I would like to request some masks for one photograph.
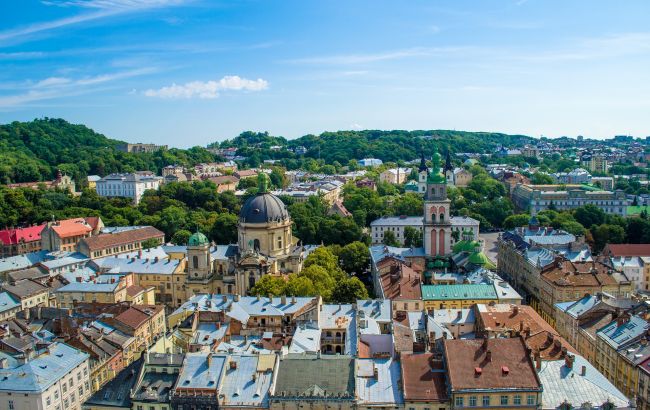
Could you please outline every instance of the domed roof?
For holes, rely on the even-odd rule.
[[[197,231],[197,232],[191,235],[188,240],[188,246],[204,246],[209,244],[209,240],[208,239],[205,235],[200,232]]]
[[[285,204],[276,196],[266,192],[262,192],[248,199],[242,207],[239,216],[240,223],[258,223],[279,222],[284,221],[289,219],[289,214]]]
[[[482,266],[487,269],[494,269],[495,267],[493,263],[487,257],[483,252],[475,252],[469,256],[468,261],[470,263],[476,265]]]

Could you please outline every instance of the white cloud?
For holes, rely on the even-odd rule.
[[[35,87],[39,88],[50,87],[59,86],[70,83],[72,81],[68,78],[62,77],[50,77],[35,83]]]
[[[35,23],[30,25],[7,30],[0,32],[0,41],[19,39],[22,37],[50,30],[100,19],[116,15],[121,14],[155,8],[174,6],[184,3],[187,0],[79,0],[51,0],[42,2],[43,4],[62,7],[71,7],[89,9],[95,10],[91,12],[86,12],[68,17],[44,22]]]
[[[156,71],[156,68],[143,68],[75,79],[64,77],[49,77],[36,82],[29,82],[21,86],[22,92],[17,94],[0,96],[0,108],[11,108],[35,101],[54,99],[85,94],[95,91],[98,85],[111,82],[122,79],[138,76]]]
[[[186,83],[182,85],[174,84],[157,89],[150,89],[145,91],[144,95],[150,97],[155,97],[168,99],[191,98],[213,99],[218,97],[220,91],[227,90],[235,90],[258,91],[264,90],[268,88],[268,82],[260,78],[256,80],[251,80],[235,76],[226,76],[217,81],[213,80],[209,81],[195,81]]]
[[[360,124],[356,123],[354,123],[350,125],[350,129],[353,130],[358,131],[363,129],[363,128]]]
[[[411,48],[376,53],[323,56],[295,59],[286,62],[300,64],[321,64],[344,65],[350,65],[392,60],[397,60],[406,58],[428,56],[439,56],[463,53],[469,49],[469,47],[415,47]]]

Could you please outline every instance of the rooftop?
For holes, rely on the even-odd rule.
[[[294,355],[290,354],[280,360],[274,392],[274,396],[292,396],[305,395],[309,397],[321,397],[326,394],[346,397],[353,401],[355,392],[354,371],[354,359],[348,356],[338,356]]]
[[[444,340],[444,353],[448,372],[449,382],[452,391],[493,389],[498,390],[506,389],[511,390],[540,390],[541,386],[525,344],[521,338],[504,338],[500,339]]]
[[[403,397],[400,388],[401,369],[399,362],[390,358],[383,358],[379,359],[356,359],[356,371],[355,384],[359,404],[371,405],[374,404],[385,404],[394,405],[403,403]]]
[[[400,356],[404,390],[404,400],[409,401],[444,402],[448,400],[446,389],[446,380],[445,373],[441,366],[435,366],[433,353],[409,354],[404,353]]]
[[[617,408],[626,408],[631,407],[628,399],[605,377],[585,359],[581,356],[576,355],[571,369],[566,366],[565,360],[546,361],[542,363],[542,367],[538,374],[541,382],[544,387],[544,393],[542,397],[542,409],[557,409],[566,401],[573,408],[584,408],[585,403],[590,403],[590,408],[604,408],[603,404],[609,401]]]
[[[164,238],[164,233],[151,226],[146,226],[139,229],[125,230],[114,233],[106,233],[82,239],[81,242],[85,244],[91,252],[93,251],[135,242],[144,241],[151,238]]]
[[[42,392],[89,358],[88,354],[84,353],[77,349],[62,343],[52,343],[40,355],[26,363],[13,368],[6,368],[0,369],[0,391],[19,392]]]
[[[422,300],[497,300],[497,294],[493,285],[485,284],[453,284],[449,285],[445,284],[439,285],[422,285]]]
[[[252,406],[265,408],[268,407],[269,391],[273,377],[273,370],[276,358],[275,354],[257,354],[255,355],[231,355],[228,357],[229,363],[235,363],[234,368],[230,365],[227,366],[220,391],[220,404],[224,406]]]
[[[208,353],[186,353],[183,364],[175,389],[176,394],[184,390],[200,389],[214,390],[215,395],[216,393],[221,376],[228,359],[227,355],[216,355],[210,352]]]

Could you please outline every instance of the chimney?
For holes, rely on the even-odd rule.
[[[235,302],[239,302],[240,295],[239,294],[235,294],[233,298],[233,299]]]
[[[519,313],[519,309],[518,305],[514,305],[513,312],[514,315],[517,315]]]
[[[585,365],[583,365],[582,367],[581,365],[581,370],[580,375],[582,376],[586,376],[587,369]]]
[[[571,355],[566,355],[565,360],[565,366],[570,369],[572,369],[575,358],[575,356]]]
[[[294,296],[292,296],[291,304],[292,302],[292,304],[296,304],[297,302],[295,294]]]
[[[482,344],[482,348],[483,350],[487,350],[488,346],[488,339],[486,338],[484,338]]]
[[[539,371],[541,370],[541,365],[542,363],[541,356],[539,352],[540,351],[535,351],[534,357],[535,361],[536,370]]]
[[[374,366],[373,369],[373,378],[376,380],[378,380],[378,370],[377,366]]]
[[[211,352],[210,354],[209,352],[206,358],[207,364],[208,369],[211,366],[212,358]]]
[[[228,298],[227,295],[223,295],[222,298],[222,300],[224,303],[227,302]]]
[[[459,309],[457,313],[457,320],[461,320],[462,318],[462,309]]]
[[[282,305],[286,305],[287,304],[287,300],[286,295],[282,295],[281,298],[281,303]]]
[[[233,360],[232,359],[229,363],[229,366],[231,370],[233,370],[237,369],[237,362]]]

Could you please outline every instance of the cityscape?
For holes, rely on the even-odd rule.
[[[617,106],[596,93],[582,96],[593,101],[574,107],[565,85],[548,84],[557,101],[532,97],[515,108],[504,102],[505,84],[536,66],[547,76],[571,75],[585,62],[575,86],[595,83],[593,72],[613,81],[610,59],[643,66],[650,50],[646,29],[648,5],[634,1],[618,7],[603,2],[547,3],[525,1],[389,4],[218,2],[203,0],[47,0],[0,8],[13,22],[0,28],[0,299],[0,409],[15,410],[596,410],[650,410],[650,138],[645,114],[647,75],[631,68],[616,86],[604,81],[601,91],[626,100]],[[449,91],[431,91],[430,73],[453,88],[457,77],[472,78],[465,65],[475,66],[479,79],[494,81],[494,99],[466,100],[466,123]],[[581,53],[570,55],[544,49],[559,39],[569,46],[577,29],[602,40],[582,43]],[[349,54],[349,45],[388,45],[402,43],[402,50]],[[523,58],[504,55],[504,38],[540,53]],[[472,46],[454,44],[467,40],[466,23],[489,55]],[[220,80],[198,80],[208,67],[219,66]],[[486,121],[479,107],[504,112],[496,122]],[[392,74],[421,76],[417,88]],[[489,62],[513,65],[495,77]],[[559,23],[557,31],[538,37],[551,21]],[[393,83],[375,96],[376,79]],[[453,113],[437,117],[447,100]],[[640,83],[632,96],[627,80]],[[599,24],[610,15],[611,31]],[[318,16],[313,26],[301,18]],[[610,106],[611,116],[595,115]]]

